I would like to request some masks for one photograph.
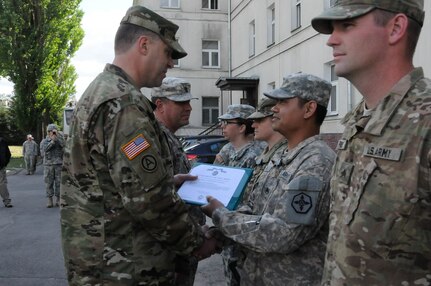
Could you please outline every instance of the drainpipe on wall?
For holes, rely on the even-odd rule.
[[[232,22],[231,13],[231,0],[228,0],[228,77],[230,78],[232,75],[232,46],[231,35],[232,37],[231,30],[231,20]],[[230,98],[230,104],[232,104],[232,92],[233,91],[229,90]]]

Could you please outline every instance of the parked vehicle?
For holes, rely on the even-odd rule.
[[[204,142],[213,139],[218,139],[225,138],[221,135],[188,135],[186,136],[180,136],[179,138],[182,143],[184,149],[185,148],[190,147],[190,146],[195,145],[198,143]]]
[[[222,137],[223,138],[209,139],[195,143],[189,146],[184,149],[188,159],[192,164],[196,162],[207,163],[212,164],[215,159],[215,157],[226,143],[228,143],[228,140]]]

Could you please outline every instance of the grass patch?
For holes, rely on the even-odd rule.
[[[7,169],[20,168],[24,168],[25,164],[24,165],[24,160],[22,154],[22,146],[9,146],[9,147],[11,154],[11,159],[9,163],[6,168]]]
[[[24,157],[22,155],[22,151],[23,147],[21,146],[9,146],[10,151],[12,156],[12,158],[20,158]]]

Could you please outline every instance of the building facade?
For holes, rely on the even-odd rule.
[[[133,1],[152,9],[175,22],[180,26],[179,34],[180,42],[189,54],[185,59],[181,60],[178,67],[169,72],[169,76],[179,76],[191,81],[193,95],[201,99],[193,103],[191,126],[205,127],[204,112],[206,97],[218,99],[218,112],[223,113],[228,104],[245,102],[254,105],[263,97],[263,92],[280,86],[285,75],[301,71],[319,76],[331,82],[334,86],[328,110],[328,114],[322,127],[322,132],[328,134],[340,134],[343,128],[339,120],[361,100],[359,92],[346,80],[335,75],[332,60],[332,49],[325,44],[329,36],[317,33],[311,26],[311,19],[330,6],[330,0],[147,0]],[[431,1],[424,1],[426,14],[425,21],[414,59],[415,66],[423,66],[426,77],[431,77],[431,60],[427,54],[431,49]],[[211,51],[218,51],[218,66],[213,66],[213,59],[217,58]],[[213,43],[205,43],[206,40],[219,42],[219,49],[212,48]],[[206,47],[210,54],[209,59],[204,62]],[[176,7],[165,7],[171,5]],[[209,63],[208,67],[204,63]]]
[[[219,0],[135,0],[133,4],[142,5],[152,10],[170,20],[179,26],[177,37],[180,43],[187,52],[188,56],[175,62],[175,67],[168,71],[168,76],[179,77],[191,82],[191,94],[199,100],[191,100],[192,110],[189,125],[178,130],[177,135],[194,135],[199,133],[218,122],[218,117],[221,111],[221,93],[215,84],[216,80],[220,77],[228,76],[228,7],[228,2]],[[144,94],[149,96],[150,90],[143,89]]]

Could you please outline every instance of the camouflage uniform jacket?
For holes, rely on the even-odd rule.
[[[32,141],[26,140],[23,144],[23,151],[22,149],[23,156],[37,156],[39,151],[39,147],[37,143],[35,141],[31,140]]]
[[[173,170],[174,174],[188,174],[192,166],[187,158],[181,143],[174,133],[173,133],[165,126],[159,122],[161,126],[162,132],[164,133],[171,151],[173,166]]]
[[[417,68],[398,82],[374,110],[371,116],[363,116],[363,103],[344,118],[346,128],[337,146],[338,154],[331,183],[331,202],[330,233],[323,281],[325,285],[428,285],[431,281],[431,103],[431,81],[424,78],[422,68]]]
[[[243,196],[242,201],[246,205],[249,200],[249,196],[254,188],[258,188],[259,182],[262,183],[259,179],[262,173],[268,165],[273,156],[280,156],[279,154],[283,153],[287,146],[287,139],[282,139],[274,145],[270,150],[268,146],[264,149],[261,155],[256,158],[256,164],[253,170],[253,175],[251,179]]]
[[[226,147],[230,152],[228,155],[228,161],[227,159],[228,164],[224,161],[221,165],[244,168],[253,168],[255,165],[255,161],[256,157],[262,153],[264,147],[260,141],[252,141],[244,145],[239,150],[235,150],[232,145]],[[221,149],[223,150],[226,145]]]
[[[47,166],[50,165],[61,165],[63,162],[63,155],[65,143],[63,136],[59,133],[58,132],[57,137],[54,141],[48,136],[41,141],[40,146],[40,151],[41,155],[43,158],[43,164]]]
[[[175,191],[170,153],[166,140],[153,114],[153,106],[133,84],[133,80],[119,68],[113,65],[107,65],[104,71],[90,85],[81,98],[77,106],[65,152],[62,174],[61,197],[61,214],[62,244],[69,283],[73,285],[172,285],[174,274],[174,259],[177,254],[190,255],[203,241],[203,235],[199,227],[188,215],[187,208]]]
[[[234,147],[233,146],[229,141],[228,143],[224,145],[217,155],[221,157],[222,162],[217,162],[217,158],[216,156],[216,161],[213,163],[219,165],[229,166],[229,154],[230,154],[235,151]]]
[[[224,235],[241,245],[245,249],[246,257],[240,270],[241,278],[241,285],[302,285],[307,286],[320,284],[327,238],[327,220],[329,209],[329,183],[331,171],[335,158],[335,153],[316,135],[303,141],[292,150],[279,153],[273,157],[259,178],[259,182],[253,192],[252,214],[246,214],[219,208],[215,211],[212,218],[215,225],[220,228]]]
[[[160,122],[161,129],[165,136],[167,140],[169,148],[170,149],[172,158],[174,175],[179,174],[188,174],[191,168],[191,164],[187,158],[181,143],[174,133],[173,133],[165,126]],[[199,206],[194,206],[188,205],[190,214],[192,218],[196,220],[200,225],[204,225],[206,222],[206,216],[201,210]]]

